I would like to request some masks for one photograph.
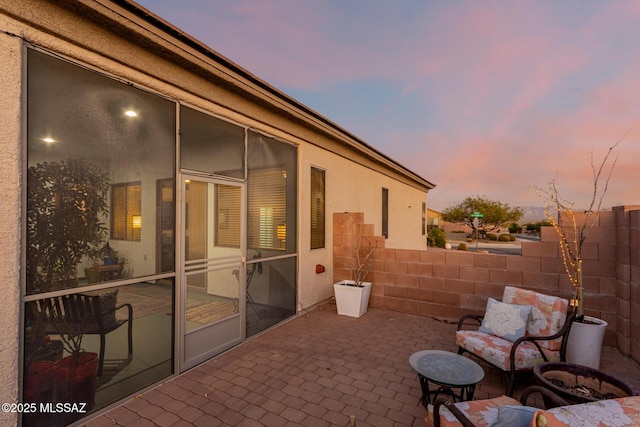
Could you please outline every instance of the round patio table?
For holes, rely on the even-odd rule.
[[[430,403],[434,403],[439,394],[446,394],[450,396],[456,401],[472,400],[476,384],[484,378],[484,371],[478,364],[466,357],[451,352],[438,350],[423,350],[412,354],[409,359],[409,363],[418,374],[422,392],[421,401],[425,408]],[[435,390],[429,390],[429,382],[438,386]],[[452,389],[460,389],[458,394]]]

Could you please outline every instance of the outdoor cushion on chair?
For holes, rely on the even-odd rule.
[[[516,399],[504,395],[497,398],[491,399],[461,402],[455,404],[458,409],[476,426],[487,426],[493,422],[497,417],[499,407],[505,405],[521,405]],[[434,417],[434,409],[433,405],[429,405],[428,415],[426,420],[428,426],[433,427],[437,425],[443,427],[447,427],[460,426],[460,422],[445,405],[439,407],[439,423],[436,423]]]
[[[513,346],[514,342],[479,331],[461,331],[462,333],[456,335],[456,345],[463,347],[467,351],[476,355],[485,361],[499,368],[503,371],[510,371],[510,353]],[[516,347],[515,352],[515,370],[531,370],[538,364],[545,362],[539,350],[534,343],[525,341]],[[560,351],[549,350],[542,347],[542,351],[546,356],[548,361],[560,361]]]
[[[506,303],[497,301],[493,298],[489,298],[487,304],[485,315],[479,330],[486,333],[506,339],[512,342],[525,335],[532,308],[530,305],[519,305]]]
[[[484,316],[470,315],[463,316],[459,321],[456,336],[456,343],[459,347],[458,354],[468,352],[505,372],[509,379],[506,390],[506,396],[512,396],[515,389],[516,376],[530,372],[536,364],[548,361],[565,361],[566,341],[571,326],[574,313],[567,314],[568,301],[565,299],[515,287],[506,286],[503,293],[503,303],[496,319],[488,322],[482,322]],[[514,329],[521,321],[517,313],[524,314],[523,306],[531,307],[524,336],[511,341]],[[470,319],[478,324],[482,323],[479,330],[462,330]],[[487,315],[496,316],[493,299],[489,299],[487,306]],[[484,326],[494,324],[499,320],[509,323],[507,328],[492,328]],[[493,329],[509,331],[507,333],[497,333]]]
[[[524,390],[519,402],[505,396],[492,399],[468,402],[453,403],[450,399],[437,401],[434,406],[430,407],[426,421],[427,425],[435,427],[451,427],[456,426],[473,427],[495,427],[503,425],[514,427],[527,425],[533,427],[556,427],[593,426],[623,427],[640,426],[640,396],[630,396],[613,399],[571,405],[549,390],[538,386],[533,386]],[[542,394],[544,402],[551,405],[552,409],[536,410],[522,405],[526,404],[528,397],[535,393]]]
[[[566,401],[549,390],[539,386],[531,386],[524,390],[519,401],[504,395],[496,398],[483,400],[453,403],[450,398],[440,399],[433,405],[429,405],[428,414],[425,420],[428,427],[498,427],[507,426],[512,427],[529,426],[535,415],[539,413],[536,408],[525,406],[529,397],[533,394],[542,394],[544,402],[548,402],[552,406],[568,405]]]
[[[626,426],[640,426],[640,396],[630,396],[621,398],[599,401],[567,406],[563,406],[543,411],[537,411],[534,416],[535,422],[531,425],[539,427],[562,427],[585,426],[600,426],[602,425],[619,427]]]

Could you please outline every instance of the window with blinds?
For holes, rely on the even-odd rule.
[[[264,249],[285,250],[287,230],[286,217],[286,171],[282,168],[254,170],[249,172],[249,185],[248,238],[249,247],[253,249]]]
[[[325,247],[325,171],[317,168],[311,167],[311,204],[310,208],[311,220],[311,249],[319,249]]]
[[[216,246],[220,246],[238,248],[240,247],[241,191],[240,187],[221,184],[217,186],[216,199],[216,204],[217,208],[216,215]]]
[[[423,236],[426,235],[426,227],[427,229],[426,222],[426,203],[424,202],[422,202],[422,219],[421,223],[422,227],[422,234]]]
[[[388,214],[389,202],[389,190],[386,188],[382,188],[382,235],[386,238],[390,237],[389,236],[388,224],[389,220]]]
[[[141,241],[141,235],[142,220],[141,211],[141,182],[130,183],[114,184],[111,187],[111,205],[110,209],[111,217],[111,238],[117,240]]]

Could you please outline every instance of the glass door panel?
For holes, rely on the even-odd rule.
[[[242,206],[244,188],[242,184],[233,184],[193,177],[183,179],[183,215],[184,235],[182,296],[184,343],[182,368],[186,369],[240,342],[244,336],[245,289],[239,284],[245,281],[242,241]]]

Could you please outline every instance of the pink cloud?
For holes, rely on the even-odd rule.
[[[284,90],[297,89],[326,93],[338,84],[374,79],[393,83],[403,88],[396,98],[375,110],[376,117],[333,116],[330,108],[320,113],[364,138],[372,145],[390,147],[387,154],[439,185],[429,197],[442,205],[478,193],[517,204],[538,204],[530,184],[543,185],[555,176],[574,196],[582,198],[589,192],[589,151],[600,153],[625,134],[608,199],[613,202],[640,203],[636,188],[639,178],[636,165],[640,160],[640,86],[636,83],[640,71],[638,19],[640,12],[639,2],[577,3],[531,2],[510,2],[416,3],[411,10],[401,8],[407,4],[304,2],[285,0],[267,3],[253,0],[238,2],[190,3],[175,10],[176,15],[190,26],[180,26],[268,82]],[[421,101],[414,108],[429,106],[437,120],[416,114],[416,122],[398,121],[394,110],[410,99]]]

